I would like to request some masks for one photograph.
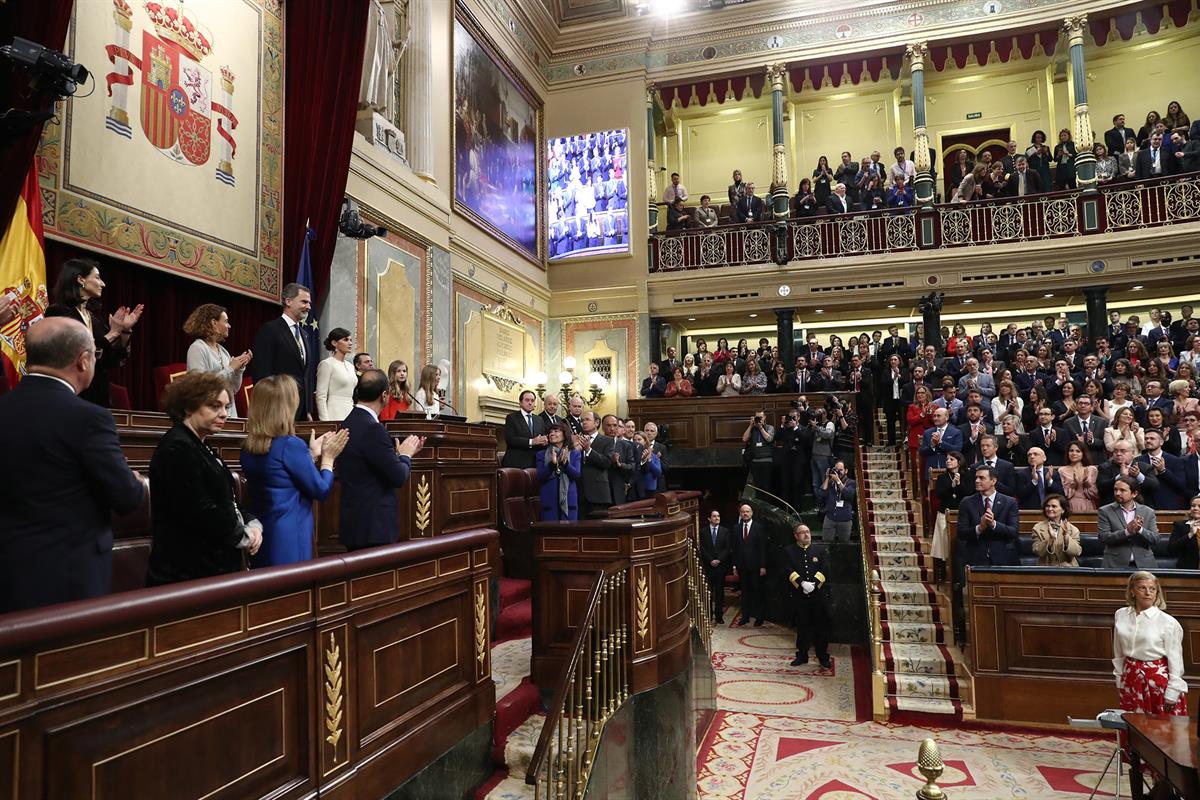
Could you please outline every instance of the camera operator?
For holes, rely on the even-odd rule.
[[[857,417],[844,401],[833,395],[829,395],[826,400],[827,413],[834,427],[834,441],[832,446],[831,457],[844,457],[853,452],[854,444],[854,437],[857,431]],[[814,474],[814,488],[818,477]]]
[[[769,491],[771,487],[772,450],[771,445],[775,435],[775,428],[765,422],[765,412],[761,410],[755,413],[742,436],[747,459],[750,467],[751,482],[755,486]]]
[[[833,462],[833,452],[836,429],[827,407],[816,408],[813,428],[814,440],[811,462],[811,482],[814,500],[819,497],[820,485]]]
[[[817,506],[822,509],[824,516],[822,532],[822,539],[827,542],[835,539],[843,543],[849,542],[854,518],[856,502],[856,482],[848,477],[845,463],[839,459],[827,471],[817,496]]]
[[[807,438],[807,448],[803,448],[801,413],[793,400],[793,407],[781,419],[781,424],[775,440],[774,461],[777,468],[775,473],[778,478],[777,494],[798,511],[804,491],[803,479],[807,466],[807,459],[811,456],[812,435],[809,431]]]

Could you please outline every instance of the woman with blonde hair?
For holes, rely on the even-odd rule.
[[[409,390],[408,379],[408,365],[402,360],[395,360],[389,364],[387,372],[389,384],[386,403],[379,417],[381,421],[393,420],[401,413],[408,413],[413,399]]]
[[[427,364],[422,369],[420,376],[418,389],[415,394],[415,399],[418,410],[423,411],[427,419],[431,419],[441,413],[440,397],[437,391],[437,387],[441,377],[439,367],[432,364]]]
[[[1177,620],[1164,612],[1167,606],[1164,594],[1155,575],[1146,571],[1137,571],[1129,576],[1126,593],[1127,605],[1116,612],[1113,639],[1114,659],[1114,674],[1120,698],[1120,708],[1125,711],[1157,715],[1187,716],[1187,685],[1183,675],[1182,628]]]
[[[185,334],[195,339],[188,349],[186,358],[187,370],[216,373],[226,382],[231,398],[235,398],[242,385],[244,370],[252,358],[252,352],[248,350],[233,358],[222,344],[227,338],[232,328],[225,308],[217,304],[207,303],[199,306],[190,314],[182,327]],[[228,418],[236,418],[236,405],[232,401],[227,408]]]
[[[312,559],[313,531],[312,503],[327,498],[332,488],[334,462],[346,445],[350,433],[344,429],[312,437],[307,445],[295,435],[294,417],[299,404],[298,386],[289,375],[274,375],[260,380],[251,394],[246,424],[246,436],[239,460],[247,482],[247,505],[263,526],[263,544],[251,562],[255,568],[293,563]]]
[[[1037,566],[1078,567],[1077,557],[1082,554],[1080,532],[1076,526],[1068,521],[1070,516],[1070,508],[1067,499],[1058,493],[1047,495],[1042,504],[1043,519],[1033,526],[1032,547],[1038,558]]]

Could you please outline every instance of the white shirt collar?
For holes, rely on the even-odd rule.
[[[994,501],[994,499],[998,494],[997,490],[993,490],[990,494],[982,494],[982,497],[986,499],[990,499]]]
[[[378,422],[379,420],[379,415],[377,411],[372,407],[363,403],[359,403],[354,407],[362,409],[370,413],[374,420]]]
[[[72,394],[77,394],[76,389],[67,381],[57,376],[41,373],[30,372],[25,377],[36,377],[48,379],[56,381],[60,383],[71,391]]]
[[[298,322],[289,315],[285,313],[280,315],[282,319],[283,319],[290,329],[294,329],[297,325],[302,325],[304,322]]]

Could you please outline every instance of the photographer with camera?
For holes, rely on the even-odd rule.
[[[799,510],[807,483],[811,479],[807,477],[808,463],[811,456],[813,437],[810,414],[806,425],[798,401],[792,401],[792,408],[781,418],[781,425],[775,441],[775,463],[778,468],[776,473],[779,477],[778,494],[795,509]]]
[[[754,486],[768,490],[771,486],[772,458],[773,459],[771,444],[775,437],[775,428],[765,421],[765,412],[761,410],[755,413],[742,436],[744,447],[743,453],[750,470],[751,482]]]
[[[856,498],[856,482],[848,477],[845,463],[839,459],[828,469],[822,482],[816,500],[817,507],[822,509],[824,515],[822,531],[822,539],[826,541],[835,540],[846,543],[850,541],[855,512]]]
[[[813,428],[814,440],[810,464],[812,472],[811,481],[814,499],[818,498],[821,484],[833,461],[833,451],[836,434],[836,428],[827,407],[816,408]]]

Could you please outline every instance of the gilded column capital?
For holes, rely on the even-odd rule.
[[[646,90],[646,103],[648,108],[653,108],[658,93],[657,86],[653,83],[648,83]]]
[[[766,72],[773,91],[785,91],[785,77],[787,73],[786,65],[782,63],[775,63],[768,65]]]
[[[905,53],[905,57],[910,63],[911,70],[923,70],[925,59],[928,54],[928,44],[924,41],[906,44]]]
[[[1062,25],[1062,30],[1067,34],[1069,46],[1083,45],[1083,32],[1087,24],[1087,14],[1080,14],[1064,18]]]

